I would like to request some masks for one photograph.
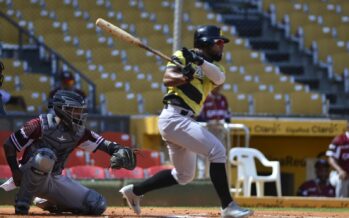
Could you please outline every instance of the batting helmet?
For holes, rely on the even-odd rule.
[[[54,110],[57,116],[71,129],[75,131],[83,131],[85,128],[85,124],[87,117],[87,104],[84,97],[73,91],[62,90],[58,90],[54,96],[51,103]]]
[[[220,28],[216,26],[212,25],[208,25],[204,26],[201,26],[195,31],[194,36],[194,46],[195,48],[199,48],[213,45],[215,41],[215,40],[220,39],[224,41],[224,43],[228,43],[229,41],[229,39],[223,36]]]

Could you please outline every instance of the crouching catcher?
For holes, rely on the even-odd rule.
[[[51,103],[55,114],[42,114],[37,118],[29,121],[20,129],[12,134],[5,143],[4,147],[7,160],[12,172],[13,181],[19,189],[16,195],[15,204],[15,214],[28,214],[30,206],[32,202],[37,206],[52,213],[68,213],[86,215],[101,215],[106,210],[107,204],[106,199],[100,194],[95,191],[84,186],[68,177],[62,175],[62,171],[67,158],[72,151],[78,147],[90,152],[101,150],[111,155],[111,167],[116,169],[125,168],[131,170],[135,168],[136,164],[136,157],[133,150],[117,143],[106,140],[101,136],[94,132],[85,128],[85,123],[87,116],[87,105],[83,97],[74,92],[61,90],[55,94]],[[17,152],[24,150],[24,154],[18,165],[17,161]]]

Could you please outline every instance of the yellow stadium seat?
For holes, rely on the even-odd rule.
[[[285,96],[282,94],[278,94],[266,92],[262,93],[256,93],[252,94],[253,99],[254,113],[259,114],[280,115],[285,115],[287,111],[286,108],[287,104]]]
[[[10,75],[14,76],[15,75],[19,75],[24,73],[24,62],[18,60],[7,58],[3,58],[5,59],[1,59],[1,60],[4,65],[5,69],[4,71],[5,75]]]
[[[274,93],[286,94],[289,93],[299,91],[306,91],[306,87],[301,84],[295,83],[288,81],[281,81],[281,82],[273,84],[272,88]]]
[[[45,93],[32,90],[23,90],[19,91],[16,91],[12,93],[10,93],[14,96],[21,96],[24,98],[27,108],[27,112],[34,113],[39,113],[47,110],[47,103],[46,98],[47,100],[47,94]]]
[[[119,91],[115,91],[113,92],[108,92],[104,94],[105,98],[105,100],[106,110],[107,114],[122,115],[132,115],[139,114],[138,103],[138,96],[132,93],[128,93]]]
[[[112,72],[116,73],[120,73],[127,72],[124,69],[124,65],[122,63],[112,62],[110,63],[103,63],[103,67],[105,72],[107,72],[112,73]]]
[[[295,6],[294,2],[288,1],[282,0],[284,1],[277,1],[273,2],[276,8],[276,18],[277,22],[282,22],[286,14],[288,15],[293,12],[297,10],[297,8],[295,8]]]
[[[326,3],[327,2],[315,1],[310,1],[305,4],[308,6],[308,13],[316,15],[333,14],[334,16],[336,12],[335,5]]]
[[[12,25],[4,19],[0,19],[0,42],[4,42],[14,44],[18,44],[19,40],[19,33],[16,27]],[[29,40],[25,37],[25,43],[28,43]]]
[[[331,31],[332,30],[328,27],[324,27],[315,25],[305,25],[304,27],[303,25],[304,37],[304,46],[305,48],[309,48],[312,46],[312,42],[320,39],[324,39],[333,38]]]
[[[127,82],[137,80],[137,75],[138,77],[137,73],[135,73],[132,71],[128,72],[120,72],[116,74],[116,80],[118,81]]]
[[[348,69],[349,71],[349,55],[346,51],[345,53],[337,53],[332,55],[333,64],[333,68],[334,72],[340,75],[342,75],[345,69]]]
[[[99,46],[101,47],[97,47],[93,48],[92,53],[92,58],[93,62],[99,64],[103,64],[112,62],[117,63],[122,63],[122,60],[120,54],[115,54],[111,48],[105,47]]]
[[[290,110],[291,114],[298,115],[311,115],[315,116],[326,115],[328,110],[328,102],[323,95],[317,94],[319,93],[301,92],[294,92],[289,94],[290,102]]]
[[[349,13],[349,2],[342,2],[340,6],[341,6],[341,13],[344,15],[348,15]]]
[[[342,16],[335,14],[325,14],[321,16],[322,21],[322,25],[332,27],[336,27],[342,24]]]
[[[128,82],[130,86],[130,91],[134,93],[141,93],[146,91],[150,91],[155,89],[156,90],[160,90],[161,86],[161,84],[154,82],[143,79],[144,80],[140,80],[136,79],[138,80],[134,80],[128,81]]]
[[[349,29],[347,24],[342,24],[336,27],[337,38],[340,40],[349,41]]]
[[[98,1],[94,0],[79,0],[78,2],[78,6],[80,10],[84,10],[89,11],[93,10],[99,6],[95,3]]]
[[[347,51],[345,43],[343,42],[338,41],[332,38],[328,38],[330,39],[320,39],[316,41],[318,48],[318,56],[321,61],[326,62],[327,62],[327,57],[330,55],[337,53],[341,53],[341,52],[345,53]]]
[[[229,73],[229,72],[224,75],[226,75],[226,79],[225,82],[231,84],[239,84],[245,82],[249,82],[254,81],[254,77],[248,74],[234,73]]]
[[[234,115],[243,114],[250,114],[251,112],[251,102],[249,96],[245,94],[237,93],[222,91],[222,95],[223,93],[227,99],[229,106],[230,110]]]
[[[63,56],[67,61],[72,62],[79,62],[86,61],[86,59],[84,51],[78,49],[72,46],[64,46],[56,48],[59,54]]]
[[[143,0],[144,8],[147,12],[168,11],[166,12],[171,13],[172,13],[172,11],[171,4],[167,1],[161,1],[147,0]]]
[[[248,64],[244,66],[244,72],[247,74],[260,76],[259,75],[266,73],[268,74],[269,73],[278,72],[278,70],[276,66],[266,64],[262,63],[255,63],[251,64]]]
[[[164,95],[161,91],[157,90],[153,90],[149,91],[146,91],[142,93],[141,92],[142,97],[142,101],[143,105],[142,110],[144,114],[159,114],[161,111],[163,107],[162,99]]]
[[[232,61],[234,65],[240,66],[244,66],[250,64],[257,63],[261,63],[261,56],[259,52],[249,50],[245,49],[241,49],[239,50],[232,50],[230,51],[232,55]]]
[[[100,7],[96,7],[94,8],[92,9],[94,10],[88,10],[89,18],[90,18],[89,20],[93,22],[94,22],[99,18],[107,18],[108,16],[108,10],[106,8]],[[115,20],[112,21],[115,23]]]
[[[20,89],[19,78],[17,75],[8,75],[5,71],[4,81],[2,87],[5,90],[10,92],[15,91]]]
[[[269,92],[269,86],[265,84],[262,84],[252,81],[248,82],[245,82],[237,84],[237,87],[238,93],[242,93],[247,94],[261,92]]]
[[[72,19],[74,20],[69,20],[68,25],[68,30],[71,36],[78,36],[79,38],[80,39],[84,37],[86,36],[84,35],[96,35],[96,29],[94,25],[93,28],[87,28],[88,26],[86,21],[82,19]]]
[[[296,35],[300,27],[308,25],[317,25],[317,18],[315,15],[304,13],[306,12],[300,11],[292,11],[292,12],[288,14],[289,19],[290,23],[290,34],[292,35]]]
[[[52,77],[46,75],[35,73],[27,73],[19,76],[20,80],[21,88],[23,90],[31,90],[48,94],[53,87],[53,82]]]
[[[290,81],[290,78],[284,75],[283,75],[276,73],[273,72],[269,73],[262,73],[258,75],[258,81],[264,84],[271,85],[284,81]]]

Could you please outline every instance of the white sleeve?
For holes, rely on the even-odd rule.
[[[203,61],[205,62],[201,65],[203,72],[214,84],[219,85],[223,84],[225,80],[225,76],[224,72],[223,72],[215,65],[206,61]]]

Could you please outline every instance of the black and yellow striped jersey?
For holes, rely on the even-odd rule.
[[[163,102],[166,104],[171,104],[179,106],[193,111],[195,115],[198,115],[200,112],[204,102],[207,96],[216,86],[215,84],[211,82],[208,77],[203,74],[201,67],[194,64],[192,64],[195,70],[196,70],[194,74],[194,79],[187,83],[176,87],[170,86],[168,88],[167,93],[164,97]],[[180,62],[185,65],[185,59],[183,56],[182,51],[178,50],[172,55],[177,57]],[[221,69],[221,71],[225,73],[224,67],[217,63],[213,63]],[[166,67],[175,67],[174,63],[168,62]]]

